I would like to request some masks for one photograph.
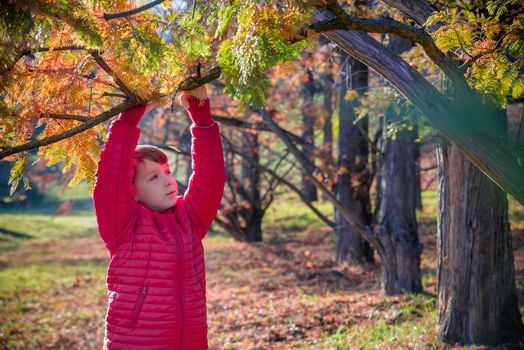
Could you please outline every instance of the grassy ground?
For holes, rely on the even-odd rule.
[[[238,242],[219,234],[210,234],[205,239],[208,293],[209,342],[212,349],[443,349],[437,338],[436,281],[435,217],[436,197],[434,192],[424,193],[424,210],[418,213],[420,238],[424,245],[422,260],[423,284],[428,294],[386,297],[380,292],[378,267],[362,267],[333,264],[334,236],[311,212],[292,197],[279,200],[268,212],[264,222],[264,242],[250,245]],[[104,278],[109,258],[96,230],[96,221],[85,205],[73,212],[73,216],[52,218],[49,212],[36,211],[0,213],[0,349],[87,349],[102,348],[103,322],[106,309]],[[517,278],[522,301],[524,261],[523,226],[524,210],[513,202],[510,208],[514,238]],[[321,203],[320,209],[327,214],[332,210],[329,204]],[[84,201],[79,194],[74,200]]]

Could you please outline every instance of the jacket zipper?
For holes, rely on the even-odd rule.
[[[139,314],[141,310],[147,294],[148,288],[147,286],[143,286],[139,295],[136,303],[132,313],[130,325],[131,328],[135,328],[138,317]]]
[[[176,232],[173,226],[173,230],[177,247],[177,258],[178,262],[177,265],[178,271],[177,275],[178,281],[179,296],[178,301],[179,299],[179,343],[177,349],[178,350],[182,349],[183,339],[183,330],[184,310],[184,306],[183,283],[183,270],[182,266],[183,260],[183,255],[182,246],[180,240],[180,238]]]

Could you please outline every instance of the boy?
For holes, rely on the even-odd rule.
[[[183,92],[179,101],[187,109],[193,123],[191,127],[193,171],[187,191],[179,196],[176,182],[170,173],[165,154],[153,146],[137,146],[140,131],[137,126],[148,106],[142,105],[123,111],[111,125],[108,137],[98,165],[93,197],[99,232],[111,256],[106,281],[108,292],[108,307],[105,323],[104,349],[150,349],[200,350],[208,348],[205,285],[205,268],[202,241],[218,210],[226,179],[219,125],[211,118],[210,103],[204,86],[189,92]]]

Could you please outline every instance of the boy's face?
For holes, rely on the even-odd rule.
[[[145,204],[155,211],[160,212],[170,208],[175,205],[178,192],[178,187],[176,181],[171,175],[168,164],[162,164],[154,162],[148,159],[144,159],[136,164],[135,171],[135,179],[134,183],[136,191],[136,200]]]

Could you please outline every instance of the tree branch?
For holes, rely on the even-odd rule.
[[[68,46],[66,46],[53,48],[43,47],[39,48],[35,48],[23,51],[21,52],[25,55],[36,52],[44,52],[65,51],[76,51],[87,50],[84,46],[72,45]]]
[[[57,135],[53,135],[37,141],[32,141],[16,146],[7,148],[0,151],[0,160],[10,155],[48,145],[62,140],[80,133],[97,125],[98,124],[103,122],[118,114],[124,110],[143,103],[143,101],[127,101],[102,113],[95,117],[89,119],[82,124]]]
[[[213,118],[223,124],[238,128],[251,129],[255,130],[272,132],[272,129],[265,123],[255,122],[257,123],[251,123],[240,119],[229,117],[218,116],[214,115]],[[283,131],[296,143],[303,145],[306,143],[303,138],[289,131],[282,128]]]
[[[332,192],[327,189],[313,174],[314,164],[301,152],[297,148],[289,138],[282,132],[278,126],[272,119],[268,112],[264,109],[260,109],[258,113],[263,116],[265,121],[280,138],[295,157],[304,170],[303,175],[313,183],[315,187],[319,189],[335,207],[349,224],[367,241],[376,249],[380,251],[381,257],[384,252],[380,243],[369,226],[365,226],[354,218],[352,213],[349,212],[335,197]]]
[[[102,97],[113,97],[126,98],[126,95],[117,93],[113,93],[105,92],[99,96]]]
[[[524,177],[524,166],[520,166],[516,155],[511,151],[505,132],[498,123],[500,119],[495,116],[496,111],[493,106],[484,104],[480,98],[469,89],[465,90],[454,90],[453,101],[443,95],[419,73],[401,58],[365,33],[354,31],[336,30],[322,34],[334,42],[342,49],[376,71],[389,81],[415,106],[420,109],[423,115],[448,139],[456,144],[468,157],[473,163],[503,189],[514,196],[520,203],[524,205],[524,188],[521,184]],[[325,14],[318,10],[314,14],[315,20],[320,21],[326,20]]]
[[[51,136],[41,140],[28,142],[17,146],[9,147],[0,147],[0,160],[10,155],[37,148],[57,142],[77,134],[93,127],[100,123],[105,121],[113,117],[126,109],[149,102],[132,95],[125,102],[102,113],[95,117],[90,118],[81,125],[68,130],[60,134]],[[220,76],[220,69],[216,67],[211,70],[209,74],[199,79],[187,79],[180,84],[176,91],[183,91],[190,90],[216,79]],[[82,121],[85,116],[75,116],[63,114],[50,114],[49,117],[57,119],[70,119]]]
[[[150,3],[131,10],[115,13],[104,13],[102,17],[106,20],[108,20],[130,16],[135,14],[149,9],[165,1],[163,0],[156,0]]]
[[[423,26],[427,19],[435,10],[426,0],[404,0],[400,1],[396,0],[381,0],[390,6],[395,8],[414,20],[421,26]]]
[[[328,218],[317,209],[312,204],[304,195],[299,188],[284,178],[275,173],[273,170],[259,163],[255,162],[252,158],[247,156],[242,152],[237,151],[233,146],[231,142],[228,138],[223,136],[223,138],[230,146],[229,148],[231,152],[238,155],[249,162],[254,166],[265,172],[269,174],[276,179],[281,183],[285,185],[293,191],[298,194],[301,199],[318,217],[330,227],[334,227],[335,223]]]
[[[177,91],[186,91],[190,90],[195,89],[210,82],[219,78],[221,74],[220,66],[216,66],[211,69],[207,75],[199,78],[189,77],[183,81],[177,89]]]
[[[370,19],[353,16],[349,14],[334,0],[330,0],[325,8],[334,14],[336,18],[324,18],[319,22],[310,25],[311,29],[321,33],[334,30],[353,30],[365,32],[384,33],[394,34],[405,39],[415,42],[421,45],[428,56],[435,64],[437,64],[453,83],[457,89],[469,90],[469,87],[462,71],[438,48],[430,35],[422,29],[416,28],[391,19]],[[319,14],[319,9],[314,13]]]
[[[133,98],[138,99],[135,93],[130,89],[126,85],[116,74],[109,66],[102,57],[98,51],[94,50],[89,50],[89,52],[94,59],[101,68],[110,76],[111,76],[122,92],[124,92],[129,98]]]
[[[58,114],[50,114],[48,115],[43,114],[39,115],[39,118],[49,118],[56,119],[71,120],[75,120],[79,121],[84,122],[88,121],[91,118],[87,116],[78,115]]]

